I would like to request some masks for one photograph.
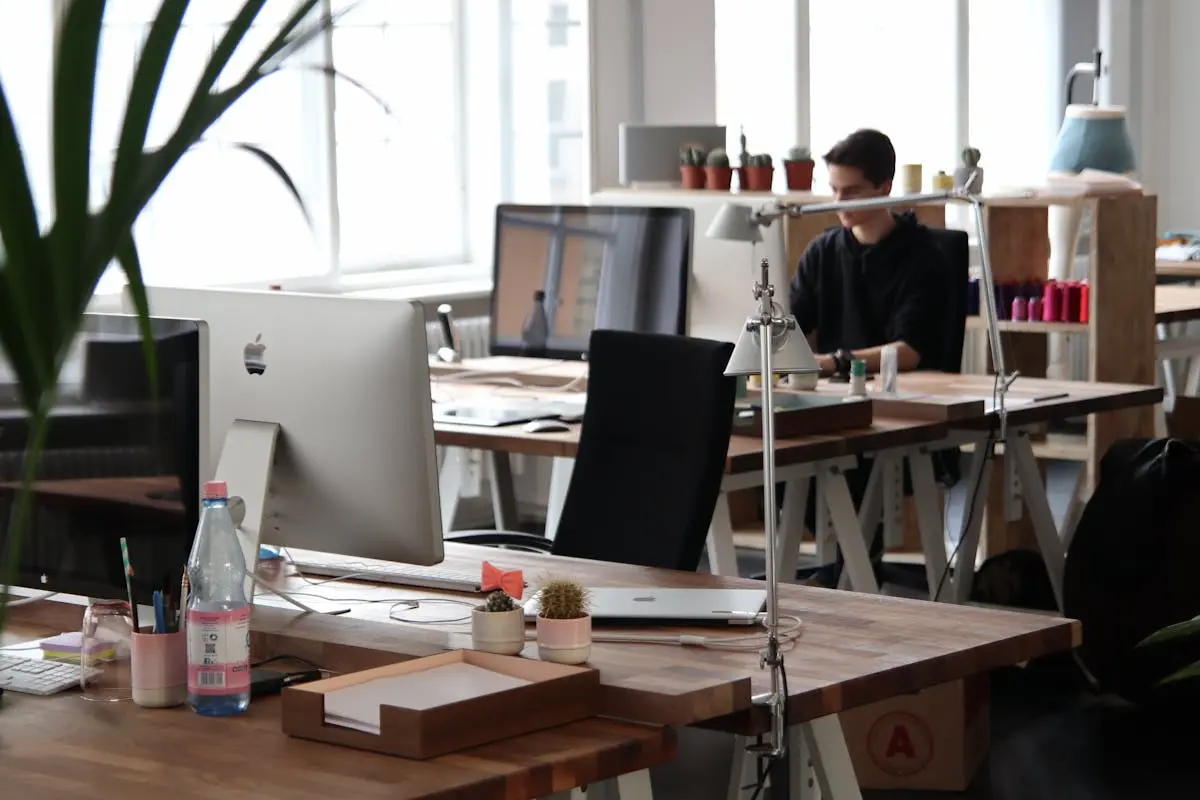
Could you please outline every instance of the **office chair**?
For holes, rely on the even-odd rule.
[[[968,236],[964,230],[929,228],[935,243],[944,256],[944,263],[947,270],[946,279],[948,290],[945,324],[945,349],[937,358],[938,363],[930,366],[940,371],[958,373],[961,369],[966,323],[969,281],[970,254]]]
[[[590,337],[588,394],[577,455],[555,539],[551,541],[536,535],[497,531],[458,532],[446,535],[446,541],[534,550],[565,556],[651,567],[694,571],[699,565],[723,477],[731,432],[736,388],[735,378],[723,376],[733,344],[673,335],[597,330]]]

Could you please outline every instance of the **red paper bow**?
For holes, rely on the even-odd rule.
[[[486,592],[499,589],[515,599],[521,599],[524,588],[523,574],[521,570],[502,570],[485,560],[482,564],[482,572],[481,589]]]

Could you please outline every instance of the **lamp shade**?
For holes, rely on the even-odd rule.
[[[772,336],[772,373],[779,374],[820,373],[820,366],[803,333],[796,327],[778,331]],[[750,325],[755,318],[751,317],[743,328],[724,373],[728,376],[738,376],[761,375],[762,368],[760,342],[760,327]]]
[[[1055,146],[1050,168],[1052,172],[1075,173],[1090,169],[1122,174],[1134,172],[1136,166],[1133,148],[1127,132],[1125,109],[1120,107],[1105,107],[1079,104],[1068,106]]]
[[[726,203],[720,208],[710,224],[706,234],[708,238],[731,241],[757,243],[763,241],[759,222],[755,217],[755,212],[750,206],[734,203]]]

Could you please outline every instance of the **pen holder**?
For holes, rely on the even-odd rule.
[[[182,705],[187,698],[187,667],[186,632],[180,632],[158,634],[142,632],[132,634],[132,699],[137,705],[152,708],[164,708]]]

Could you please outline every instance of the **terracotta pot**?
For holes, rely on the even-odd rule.
[[[744,167],[746,181],[741,185],[745,190],[767,192],[772,191],[773,183],[774,167],[752,166]]]
[[[784,164],[788,190],[793,191],[811,191],[815,162],[810,159],[799,161],[785,161]]]
[[[506,611],[484,611],[477,609],[472,610],[471,632],[473,649],[480,651],[508,655],[515,655],[521,652],[525,645],[525,626],[524,611],[521,607]]]
[[[745,191],[748,190],[747,185],[746,167],[740,165],[736,170],[736,172],[738,179],[739,190]]]
[[[586,662],[590,656],[592,637],[592,621],[590,616],[573,619],[549,619],[539,616],[536,621],[538,655],[541,660],[564,664],[580,664]]]
[[[705,189],[706,181],[705,167],[699,166],[680,166],[682,185],[684,189]]]
[[[706,188],[710,190],[729,191],[732,185],[733,167],[705,166],[706,178]]]

